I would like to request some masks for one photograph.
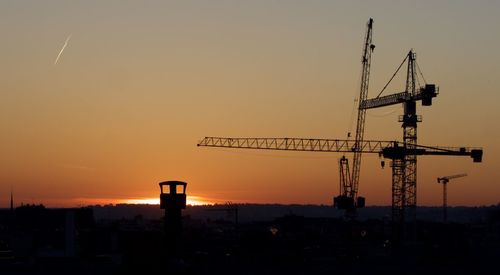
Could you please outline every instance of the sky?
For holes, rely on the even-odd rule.
[[[50,208],[159,198],[159,181],[180,180],[188,182],[187,195],[205,202],[231,202],[329,204],[338,192],[338,161],[341,154],[233,150],[196,147],[204,136],[262,137],[346,138],[347,132],[355,130],[354,100],[359,94],[362,47],[366,23],[370,17],[374,19],[373,42],[376,46],[372,59],[369,98],[377,95],[411,48],[417,53],[417,61],[427,82],[438,85],[441,92],[430,107],[417,106],[423,120],[418,129],[418,144],[449,146],[478,146],[484,149],[483,163],[474,163],[467,157],[426,156],[418,158],[418,205],[441,205],[442,190],[435,178],[466,172],[467,177],[451,181],[448,188],[448,205],[476,206],[500,203],[500,168],[499,90],[497,82],[500,72],[498,1],[200,1],[130,1],[124,0],[50,1],[0,1],[0,207],[8,207],[10,192],[14,192],[16,205],[23,203],[42,203]],[[366,197],[368,205],[391,205],[391,168],[381,169],[378,155],[363,155],[359,194]],[[367,111],[365,139],[382,140],[402,140],[402,129],[397,120],[403,109],[400,105]],[[404,91],[404,75],[400,73],[383,94]]]

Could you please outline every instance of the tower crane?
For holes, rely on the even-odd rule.
[[[353,152],[356,141],[350,140],[327,139],[283,138],[239,138],[217,137],[206,137],[198,143],[197,146],[208,147],[250,149],[292,151],[313,152],[337,152],[346,153]],[[357,149],[361,153],[373,153],[378,154],[384,158],[389,159],[393,162],[404,162],[408,155],[414,156],[423,155],[448,156],[468,156],[472,158],[473,162],[482,162],[483,148],[451,147],[414,145],[409,148],[405,142],[395,141],[366,140],[357,144]],[[400,176],[400,171],[396,169],[392,169],[392,177],[394,183],[394,178]]]
[[[365,100],[360,103],[360,108],[365,110],[399,104],[403,104],[404,114],[399,117],[399,122],[402,122],[403,134],[403,146],[406,153],[403,157],[393,159],[391,163],[392,171],[392,220],[401,225],[407,220],[406,216],[409,216],[408,221],[414,224],[416,222],[417,180],[417,155],[416,151],[417,139],[417,123],[422,121],[421,115],[417,115],[416,102],[421,101],[423,106],[432,106],[432,99],[438,95],[438,89],[435,84],[426,84],[422,87],[417,87],[418,78],[416,72],[416,56],[414,52],[410,50],[396,72],[389,81],[377,97]],[[402,66],[407,60],[407,67],[406,86],[404,91],[402,92],[380,97],[381,94],[397,73]]]
[[[443,222],[446,223],[447,221],[447,183],[452,179],[454,179],[467,176],[468,175],[464,173],[462,174],[458,174],[450,176],[440,177],[437,178],[437,182],[443,184]]]
[[[345,153],[352,152],[356,141],[348,140],[329,139],[281,138],[239,138],[217,137],[205,137],[196,146],[227,148],[252,149],[289,151],[316,152],[338,152]],[[406,159],[410,156],[416,159],[416,156],[423,155],[450,156],[468,156],[472,158],[473,162],[482,162],[483,148],[450,147],[434,146],[426,146],[414,144],[410,147],[405,142],[395,141],[388,141],[366,140],[357,144],[360,153],[373,153],[378,154],[384,158],[390,159],[393,164],[392,175],[393,188],[391,197],[395,198],[395,194],[394,186],[395,178],[400,179],[403,175],[404,170],[394,168],[394,163],[398,163],[405,164]],[[396,220],[398,216],[393,215],[393,238],[396,243],[402,240],[405,232],[405,225],[402,219]],[[394,198],[392,204],[393,214],[398,205],[394,205]],[[414,222],[410,226],[415,230]]]

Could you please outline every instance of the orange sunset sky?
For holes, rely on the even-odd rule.
[[[427,81],[441,87],[432,107],[417,107],[424,120],[418,127],[419,144],[451,146],[480,146],[484,148],[483,163],[478,164],[466,157],[418,157],[418,205],[440,205],[442,192],[435,178],[465,172],[470,176],[449,182],[449,205],[487,205],[500,203],[500,126],[499,51],[500,1],[154,1],[99,0],[77,1],[0,1],[0,207],[8,207],[10,190],[14,190],[16,203],[42,203],[50,207],[73,206],[100,203],[115,203],[159,197],[158,181],[183,180],[188,182],[188,195],[202,202],[308,203],[329,205],[338,191],[338,154],[228,150],[196,147],[197,142],[205,136],[345,138],[349,130],[354,131],[355,123],[351,115],[359,89],[362,44],[367,18],[374,18],[373,54],[369,98],[377,95],[411,47],[416,51],[418,63]],[[362,162],[360,195],[367,197],[367,205],[389,205],[391,200],[391,172],[389,166],[381,170],[378,155],[365,155]],[[403,131],[397,120],[402,111],[401,105],[367,112],[365,139],[401,140]],[[400,74],[384,94],[403,91],[404,75]],[[66,40],[66,46],[55,63]]]

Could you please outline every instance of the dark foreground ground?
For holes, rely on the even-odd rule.
[[[12,212],[5,209],[0,216],[0,274],[330,274],[500,274],[498,262],[500,258],[500,209],[496,207],[490,209],[484,219],[476,222],[462,223],[446,223],[431,221],[418,221],[415,242],[409,240],[397,245],[392,237],[392,226],[388,219],[367,219],[353,222],[337,217],[308,217],[291,213],[270,219],[237,222],[235,212],[220,210],[218,215],[194,218],[190,215],[184,217],[182,237],[175,239],[178,244],[177,253],[173,252],[173,243],[167,241],[160,218],[146,218],[138,214],[131,218],[95,219],[93,208],[48,210],[37,206],[29,206]]]

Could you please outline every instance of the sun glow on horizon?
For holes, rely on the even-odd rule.
[[[129,199],[119,200],[119,203],[136,204],[142,204],[157,205],[161,204],[159,198],[135,198],[133,199]],[[195,206],[200,205],[208,205],[215,204],[215,202],[199,196],[194,196],[188,195],[186,199],[186,204],[189,205]]]
[[[158,205],[160,204],[159,197],[135,197],[131,198],[83,198],[61,199],[48,199],[41,201],[32,202],[34,205],[39,203],[49,207],[61,208],[70,207],[80,207],[96,205],[106,205],[129,204],[137,204]],[[203,205],[210,205],[217,204],[222,202],[222,200],[214,199],[207,198],[203,196],[188,195],[186,204],[194,206]],[[19,204],[15,204],[16,207]]]

